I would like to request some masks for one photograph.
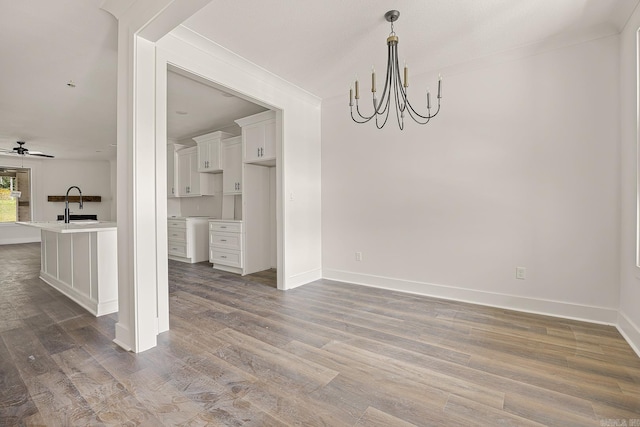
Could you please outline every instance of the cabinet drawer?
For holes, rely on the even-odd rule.
[[[216,248],[211,248],[211,259],[213,264],[217,264],[235,267],[242,268],[242,260],[241,251],[229,250],[224,250]]]
[[[231,249],[238,250],[242,250],[242,234],[238,233],[233,233],[214,231],[210,231],[209,236],[210,234],[209,244],[214,247]]]
[[[209,231],[236,232],[242,232],[242,222],[233,222],[213,221],[209,221]]]
[[[186,229],[180,228],[169,227],[168,230],[168,239],[171,240],[175,241],[186,242],[186,236],[187,234]]]
[[[186,222],[185,220],[181,220],[169,219],[168,222],[168,227],[173,228],[186,228]]]
[[[178,242],[170,240],[169,239],[168,246],[168,253],[171,255],[183,257],[187,257],[187,248],[185,243],[183,242]]]

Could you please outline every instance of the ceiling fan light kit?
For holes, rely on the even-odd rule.
[[[435,112],[431,114],[431,96],[428,90],[426,94],[426,102],[427,114],[419,114],[411,104],[408,98],[408,68],[405,62],[402,78],[398,62],[398,37],[394,31],[394,22],[399,19],[400,12],[396,10],[390,10],[383,16],[391,25],[391,31],[387,39],[388,53],[386,75],[382,96],[378,102],[376,95],[376,80],[375,69],[372,69],[371,88],[374,112],[370,115],[364,115],[360,112],[359,103],[360,96],[358,79],[355,80],[355,111],[358,116],[354,115],[354,89],[350,88],[349,102],[351,119],[358,124],[366,123],[375,118],[376,127],[381,130],[389,118],[391,98],[394,99],[395,110],[399,128],[403,131],[405,112],[417,123],[423,125],[428,123],[430,119],[436,116],[440,110],[440,104],[442,96],[442,76],[438,78],[437,108]]]

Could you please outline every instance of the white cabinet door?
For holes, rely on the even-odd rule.
[[[200,172],[207,172],[207,163],[209,159],[210,155],[210,144],[206,142],[197,144],[197,153],[198,161],[197,170]]]
[[[223,168],[223,194],[242,194],[242,152],[241,137],[237,137],[229,140],[223,141],[223,157],[224,161]]]
[[[177,152],[177,164],[178,168],[177,173],[177,196],[190,196],[191,178],[191,161],[192,157],[190,153],[186,150],[182,150]]]
[[[178,161],[178,157],[176,154],[176,150],[182,147],[181,145],[173,144],[168,144],[167,147],[167,197],[178,197],[178,167],[177,165]]]
[[[197,144],[197,156],[198,154],[197,168],[198,172],[205,173],[214,173],[222,171],[222,151],[221,140],[232,137],[232,135],[225,132],[218,131],[192,138]]]
[[[196,196],[201,194],[200,177],[200,173],[198,170],[198,159],[197,150],[190,154],[190,182],[189,195]]]
[[[198,143],[198,163],[197,161],[198,172],[205,173],[218,172],[222,171],[220,141],[209,141],[207,142]]]
[[[264,128],[260,125],[252,125],[242,129],[244,145],[244,162],[251,163],[260,160],[260,153],[264,146]]]
[[[271,111],[267,111],[255,115],[236,120],[236,123],[241,126],[243,142],[243,163],[254,163],[269,166],[275,166],[276,150],[276,129],[275,112]]]

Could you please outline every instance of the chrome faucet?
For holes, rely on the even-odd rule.
[[[69,200],[68,202],[69,193],[71,189],[76,188],[78,191],[80,195],[79,204],[79,208],[83,210],[83,206],[82,193],[79,187],[75,186],[72,186],[68,188],[68,189],[65,196],[65,202],[64,219],[64,223],[69,223],[70,221]]]

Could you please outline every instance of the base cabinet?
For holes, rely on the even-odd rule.
[[[208,219],[203,217],[189,217],[187,218],[169,218],[168,223],[168,251],[169,259],[189,263],[194,263],[206,261],[208,257],[208,250],[207,227]]]
[[[112,231],[65,233],[41,230],[41,265],[40,278],[47,283],[86,309],[95,316],[100,316],[118,311],[117,247],[117,231],[114,227]]]
[[[227,271],[243,275],[244,260],[243,247],[244,234],[242,221],[209,220],[209,262],[213,263],[213,268],[220,270]]]

